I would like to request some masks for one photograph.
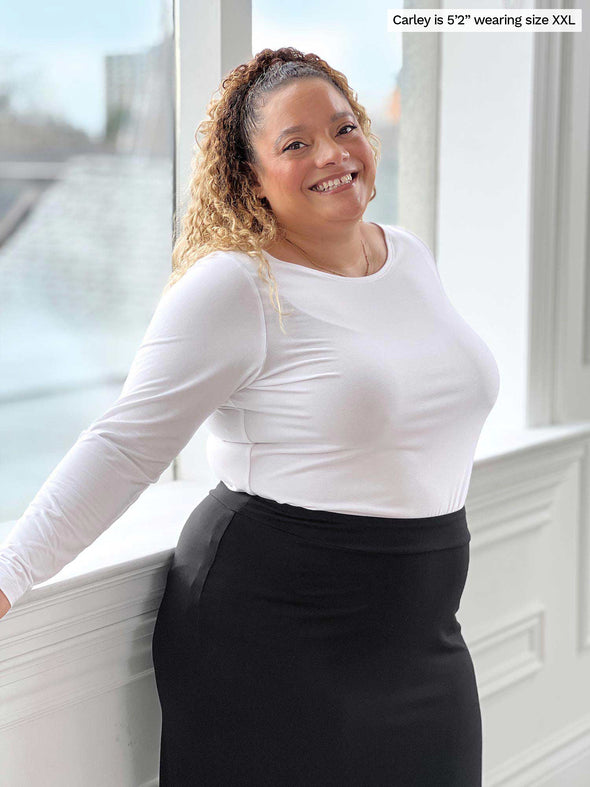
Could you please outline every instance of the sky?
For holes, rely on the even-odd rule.
[[[104,56],[108,54],[129,53],[141,51],[161,38],[162,9],[168,10],[167,18],[171,20],[171,0],[102,0],[93,4],[74,0],[24,0],[14,3],[4,0],[0,2],[2,22],[0,29],[0,82],[6,78],[17,79],[20,86],[15,107],[20,110],[35,108],[54,113],[92,134],[101,134],[105,120]]]
[[[161,39],[163,26],[172,24],[172,0],[102,0],[94,5],[77,0],[20,0],[16,3],[0,0],[2,23],[0,27],[0,83],[7,78],[18,85],[14,105],[16,110],[38,109],[62,117],[93,135],[101,135],[105,119],[104,55],[140,51]],[[385,97],[393,90],[401,63],[401,33],[387,33],[386,10],[398,6],[400,1],[383,3],[373,0],[363,3],[356,0],[299,0],[295,3],[280,4],[275,0],[252,0],[252,53],[267,47],[293,46],[306,52],[313,51],[346,75],[361,104],[374,116],[378,113]]]
[[[305,52],[313,52],[346,75],[352,89],[358,93],[358,99],[373,116],[377,114],[385,96],[389,96],[396,84],[396,77],[402,65],[401,32],[387,33],[387,8],[402,7],[401,0],[382,2],[375,0],[315,0],[300,0],[295,3],[280,4],[274,0],[252,0],[253,18],[253,54],[266,47],[292,46]]]

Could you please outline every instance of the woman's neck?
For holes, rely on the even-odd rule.
[[[312,268],[328,269],[333,272],[349,277],[361,277],[374,272],[382,266],[387,254],[387,250],[381,229],[376,225],[359,222],[349,233],[332,238],[324,237],[317,238],[288,230],[286,232],[286,240],[278,240],[265,249],[269,254],[287,262],[291,262]],[[363,244],[370,264],[367,271],[367,263],[363,249]]]

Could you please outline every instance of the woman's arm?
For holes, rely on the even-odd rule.
[[[199,261],[162,297],[134,359],[120,395],[111,407],[80,434],[75,444],[55,468],[0,547],[0,587],[10,606],[33,585],[51,578],[120,517],[148,486],[157,480],[207,417],[235,392],[257,376],[264,361],[266,341],[263,306],[255,283],[230,252],[217,252]]]
[[[11,607],[11,605],[8,599],[4,593],[0,589],[0,619],[8,612]]]

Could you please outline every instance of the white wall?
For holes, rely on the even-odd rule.
[[[501,429],[522,427],[525,423],[527,353],[531,120],[534,33],[442,33],[440,143],[437,239],[437,259],[447,293],[459,311],[490,346],[500,368],[501,384],[498,400],[481,435]],[[503,8],[502,3],[486,1],[457,4],[452,0],[440,5],[449,8]]]

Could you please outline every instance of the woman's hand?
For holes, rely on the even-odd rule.
[[[11,605],[8,599],[4,593],[0,589],[0,619],[11,609]]]

